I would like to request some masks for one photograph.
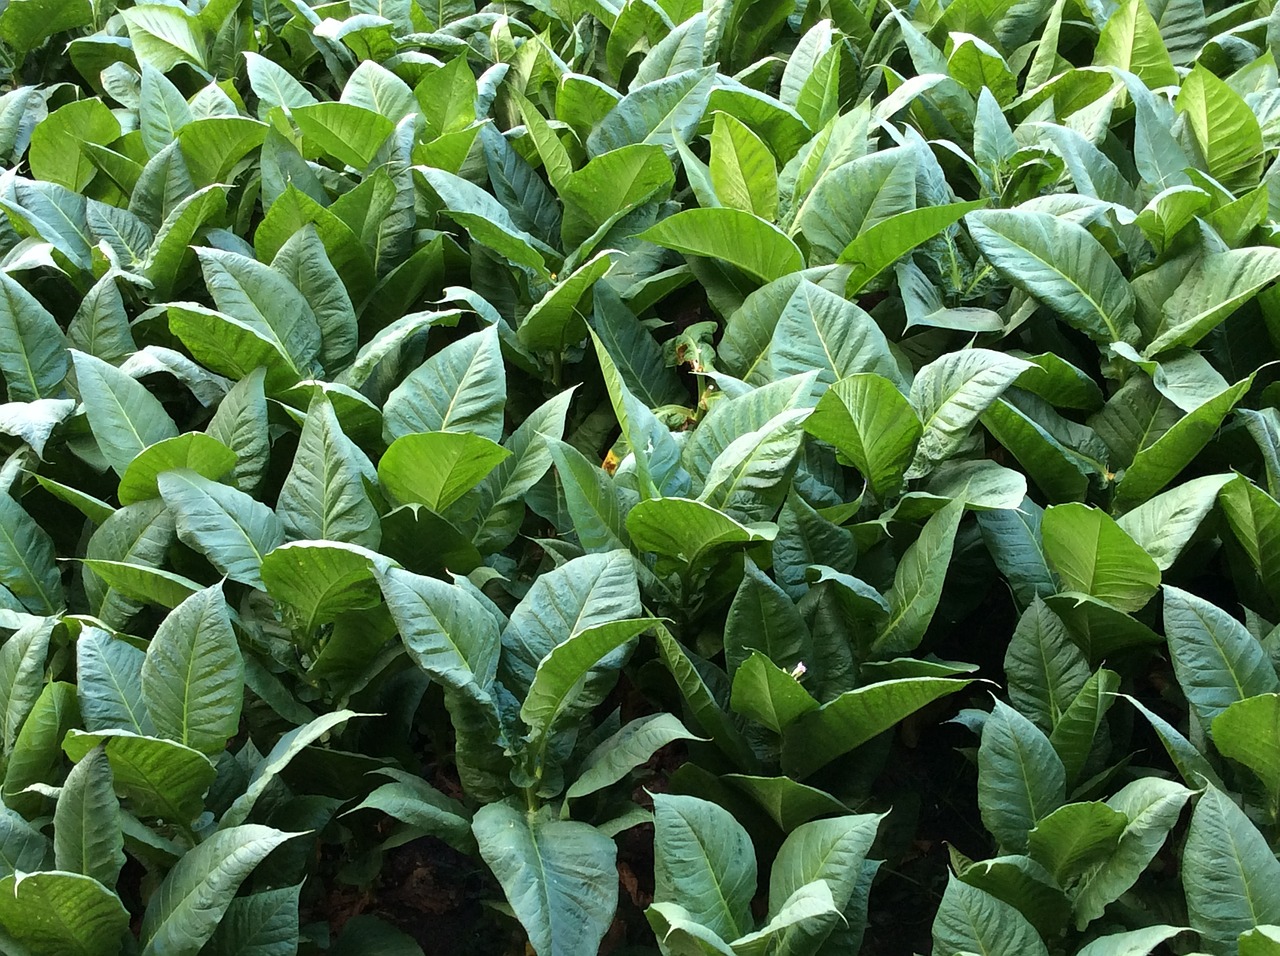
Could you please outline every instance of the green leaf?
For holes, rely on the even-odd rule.
[[[554,463],[561,490],[579,542],[589,553],[599,553],[628,548],[628,531],[624,523],[621,498],[612,477],[601,468],[588,460],[575,447],[557,440],[549,444],[550,455]]]
[[[12,749],[20,728],[43,690],[52,624],[45,620],[39,620],[25,625],[15,630],[0,648],[0,751],[7,755]]]
[[[1178,76],[1160,30],[1144,0],[1125,0],[1107,20],[1102,30],[1094,55],[1094,65],[1114,66],[1137,75],[1150,89],[1178,85]]]
[[[1089,669],[1084,655],[1072,641],[1062,622],[1037,595],[1020,618],[1009,644],[1004,661],[1010,702],[1045,733],[1051,732],[1089,679]]]
[[[723,548],[773,540],[777,528],[769,524],[743,524],[703,502],[682,498],[653,498],[638,503],[626,515],[626,527],[632,542],[639,549],[678,559],[691,568],[701,565],[707,556]]]
[[[528,348],[537,351],[560,352],[583,338],[587,331],[584,312],[580,305],[595,283],[609,271],[615,260],[615,251],[607,250],[596,255],[569,275],[557,282],[538,302],[534,303],[517,329],[517,336],[520,342]]]
[[[23,724],[9,755],[3,783],[4,804],[28,817],[34,817],[44,805],[43,797],[33,792],[24,792],[29,786],[54,782],[60,769],[59,744],[70,729],[80,722],[74,686],[66,682],[55,681],[46,684]]]
[[[125,861],[119,803],[114,792],[111,769],[104,748],[96,748],[76,765],[67,776],[57,800],[54,816],[54,838],[55,868],[89,877],[108,887],[113,887]]]
[[[1045,555],[1066,589],[1092,595],[1124,611],[1135,611],[1146,605],[1160,585],[1160,572],[1153,559],[1103,511],[1077,503],[1070,503],[1045,509],[1042,527]]]
[[[55,562],[55,552],[53,540],[30,516],[22,506],[7,494],[0,493],[0,581],[26,608],[37,613],[57,613],[64,605],[61,577]]]
[[[99,448],[108,462],[119,475],[123,476],[131,461],[146,448],[160,441],[178,436],[178,429],[161,404],[143,385],[113,366],[91,355],[71,350],[79,393]]]
[[[715,79],[714,67],[683,71],[631,89],[599,122],[586,140],[588,156],[596,157],[632,144],[652,144],[673,148],[675,137],[688,142],[702,117]]]
[[[211,956],[294,956],[299,942],[299,898],[300,885],[267,890],[234,899],[219,923],[218,928],[205,949]]]
[[[1234,945],[1240,933],[1259,925],[1280,923],[1280,866],[1263,837],[1241,809],[1225,794],[1211,786],[1199,797],[1188,829],[1182,868],[1182,881],[1186,897],[1189,924],[1213,947],[1223,952]]]
[[[1094,742],[1098,735],[1105,715],[1112,705],[1120,685],[1120,677],[1114,672],[1101,667],[1089,678],[1064,712],[1050,735],[1050,740],[1065,765],[1068,782],[1074,786],[1092,753]]]
[[[1049,871],[1060,884],[1065,885],[1074,877],[1093,864],[1107,859],[1112,855],[1128,822],[1126,816],[1101,802],[1069,803],[1043,817],[1029,833],[1029,854]]]
[[[411,433],[437,431],[469,432],[497,443],[501,438],[507,390],[496,325],[449,344],[433,355],[391,392],[384,408],[385,437],[392,440]]]
[[[283,734],[267,754],[255,767],[244,790],[223,814],[218,828],[221,833],[239,827],[248,817],[258,800],[279,778],[284,769],[304,750],[338,729],[353,717],[368,716],[347,710],[338,710],[313,719]]]
[[[728,113],[717,112],[714,117],[711,144],[710,177],[717,196],[724,205],[747,212],[767,221],[773,221],[776,217],[778,198],[776,161],[763,141],[746,125]]]
[[[905,211],[881,220],[865,229],[847,245],[837,258],[838,263],[851,265],[852,269],[846,284],[846,295],[853,295],[859,292],[878,275],[909,252],[945,230],[968,214],[983,207],[985,200],[974,200]]]
[[[1201,477],[1183,483],[1149,500],[1118,519],[1117,525],[1151,556],[1160,572],[1169,570],[1204,521],[1225,485],[1232,481],[1234,476],[1225,474]]]
[[[216,585],[186,599],[163,620],[150,644],[141,671],[142,701],[159,734],[215,758],[238,731],[244,683],[244,665],[231,623],[229,611],[220,587]]]
[[[723,207],[687,209],[663,220],[640,235],[641,238],[686,254],[722,260],[742,270],[764,284],[805,267],[801,251],[792,240],[770,223],[744,211]]]
[[[809,409],[790,409],[779,414],[759,428],[748,432],[735,439],[717,456],[708,472],[699,500],[744,521],[760,521],[770,519],[781,505],[787,490],[785,480],[800,449],[804,436],[802,426],[809,413]]]
[[[909,677],[869,684],[844,693],[795,721],[785,731],[782,761],[783,767],[789,774],[802,778],[879,734],[892,728],[903,719],[935,700],[964,689],[972,680],[929,677]]]
[[[273,599],[286,605],[294,611],[302,628],[310,633],[321,625],[331,623],[342,613],[353,610],[369,610],[382,601],[373,570],[390,567],[391,561],[382,555],[356,545],[327,541],[300,541],[282,544],[263,559],[261,573],[267,590]]]
[[[343,102],[322,102],[293,108],[291,114],[306,140],[336,159],[361,171],[369,167],[378,151],[394,130],[393,120],[361,106]]]
[[[215,765],[206,756],[177,742],[116,729],[104,729],[93,732],[71,731],[61,745],[72,761],[78,761],[100,744],[105,744],[117,792],[131,801],[133,812],[141,816],[153,816],[187,824],[201,812],[204,797],[216,775]]]
[[[263,556],[284,542],[285,534],[280,520],[268,507],[239,491],[209,480],[189,470],[164,472],[157,480],[161,496],[174,513],[178,537],[185,543],[204,554],[219,571],[232,579],[258,588],[262,587],[260,567]]]
[[[0,925],[37,956],[113,956],[120,951],[123,937],[129,927],[129,914],[116,894],[93,878],[76,873],[54,870],[35,873],[9,876],[0,881]]]
[[[914,410],[890,380],[881,376],[869,373],[850,376],[835,383],[821,398],[814,412],[805,422],[805,430],[832,445],[866,477],[877,497],[883,500],[893,495],[901,486],[904,474],[912,459],[922,428]]]
[[[1029,834],[1034,825],[1065,802],[1065,773],[1063,764],[1045,734],[1018,712],[997,700],[991,716],[984,723],[978,755],[978,790],[980,811],[984,825],[999,841],[1002,847],[1012,852],[1026,852]]]
[[[67,372],[67,342],[57,322],[39,301],[7,274],[0,273],[0,333],[3,343],[0,347],[0,364],[10,401],[28,401],[55,396]]]
[[[0,36],[20,54],[25,54],[39,47],[45,39],[66,31],[90,25],[93,21],[93,10],[89,0],[72,0],[68,3],[61,0],[16,0],[9,4],[0,16]]]
[[[819,382],[829,385],[858,373],[874,373],[904,387],[905,383],[883,332],[870,315],[851,302],[803,278],[782,311],[772,337],[767,359],[776,377],[805,373],[812,369],[819,369]]]
[[[977,888],[965,883],[951,874],[933,925],[934,952],[947,954],[977,952],[998,956],[1047,956],[1048,950],[1034,928],[1016,908]]]
[[[347,291],[327,252],[314,224],[308,223],[292,235],[277,252],[271,263],[272,269],[281,273],[299,290],[314,314],[321,331],[320,362],[328,370],[339,368],[356,352],[359,340],[356,314]]]
[[[1266,789],[1272,806],[1277,806],[1280,801],[1280,693],[1266,693],[1234,702],[1214,719],[1211,728],[1214,746],[1223,756],[1243,764],[1256,774]]]
[[[393,781],[377,788],[360,804],[346,813],[354,813],[362,809],[376,809],[411,827],[416,831],[440,838],[460,849],[473,851],[474,847],[469,813],[461,804],[439,792],[425,781],[405,772],[388,768],[380,772],[384,775],[393,777]]]
[[[782,669],[766,655],[753,649],[732,675],[731,705],[734,711],[763,724],[775,733],[781,734],[786,727],[805,714],[818,709],[819,704],[800,684],[792,672]]]
[[[1048,306],[1097,342],[1133,341],[1138,334],[1132,320],[1136,302],[1125,278],[1104,248],[1083,226],[1043,213],[1015,209],[972,212],[965,218],[975,243],[993,267],[1007,281]]]
[[[1280,275],[1280,250],[1267,247],[1250,247],[1209,253],[1197,259],[1185,273],[1180,282],[1161,306],[1159,324],[1145,354],[1153,356],[1179,346],[1193,346]]]
[[[654,798],[655,903],[679,902],[697,923],[723,938],[738,939],[753,925],[749,907],[756,890],[756,860],[750,837],[737,821],[724,809],[710,802],[687,796],[657,794]]]
[[[1261,172],[1263,141],[1258,120],[1243,98],[1202,65],[1197,65],[1183,81],[1175,105],[1179,113],[1185,116],[1201,155],[1207,172],[1229,189],[1253,186]]]
[[[195,956],[212,936],[244,880],[270,852],[296,835],[260,825],[245,825],[215,833],[181,858],[149,900],[142,924],[143,956]]]
[[[661,713],[633,719],[615,733],[601,742],[582,759],[577,778],[564,794],[567,801],[594,793],[622,780],[632,771],[646,763],[661,748],[677,740],[699,740],[672,714]]]
[[[373,468],[367,457],[343,432],[332,403],[321,394],[311,402],[290,470],[285,478],[278,497],[277,512],[286,535],[295,539],[330,540],[371,548],[377,547],[381,538],[378,513],[365,490],[365,479],[372,476]]]
[[[403,503],[420,502],[438,513],[443,511],[474,488],[499,464],[510,455],[509,451],[485,438],[468,433],[430,432],[402,436],[392,443],[378,463],[379,482],[395,498]]]
[[[723,639],[727,672],[732,679],[740,664],[754,651],[758,651],[784,671],[792,671],[813,653],[811,638],[798,609],[784,591],[761,571],[749,557],[744,559],[744,575],[728,610]]]
[[[1166,584],[1164,598],[1164,623],[1174,670],[1192,708],[1203,726],[1209,727],[1217,716],[1233,703],[1259,694],[1280,692],[1280,681],[1263,648],[1242,625],[1223,610],[1195,595]]]
[[[926,522],[919,536],[906,550],[894,573],[894,584],[886,596],[891,612],[889,618],[880,628],[871,649],[881,656],[909,652],[919,645],[938,605],[964,507],[963,501],[951,501]]]
[[[596,951],[615,914],[618,888],[615,869],[615,843],[594,828],[581,822],[545,820],[527,815],[504,804],[488,804],[477,812],[472,824],[480,853],[502,886],[509,903],[529,935],[530,944],[538,956],[567,956]]]
[[[923,477],[938,463],[949,458],[965,439],[972,427],[992,403],[1031,365],[1006,354],[985,349],[967,349],[946,354],[922,368],[912,384],[910,399],[922,423],[923,431],[906,478]]]
[[[1252,385],[1253,375],[1229,387],[1179,420],[1154,442],[1140,449],[1121,476],[1116,488],[1116,508],[1126,510],[1145,501],[1177,476],[1195,457],[1214,435],[1231,409],[1242,399]]]
[[[154,734],[154,727],[142,699],[141,681],[144,653],[125,641],[116,639],[99,628],[90,627],[83,630],[76,642],[77,664],[77,693],[81,714],[87,730],[94,731],[117,728],[143,735]],[[6,648],[15,642],[12,638]]]
[[[428,674],[443,685],[469,694],[484,702],[496,671],[500,647],[497,622],[485,607],[464,588],[391,567],[378,576],[388,606],[409,652]]]
[[[214,438],[198,432],[190,432],[170,438],[163,439],[145,448],[132,459],[122,475],[117,494],[122,506],[159,497],[157,478],[163,472],[176,469],[188,469],[212,480],[218,480],[234,469],[238,461],[236,453]]]
[[[237,460],[231,473],[235,485],[242,491],[251,492],[257,488],[265,471],[270,449],[267,406],[264,388],[266,369],[255,369],[233,386],[219,404],[207,428],[207,433],[234,452]]]
[[[1173,781],[1148,776],[1133,781],[1105,803],[1114,810],[1125,815],[1127,821],[1114,853],[1085,872],[1078,885],[1074,904],[1079,927],[1103,915],[1104,909],[1131,888],[1159,851],[1192,792]]]

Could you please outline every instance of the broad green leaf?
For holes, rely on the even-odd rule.
[[[161,404],[143,385],[113,366],[91,355],[71,350],[79,393],[96,441],[104,457],[117,473],[123,476],[130,462],[146,448],[160,441],[178,436],[177,427]]]
[[[204,796],[216,777],[216,768],[208,757],[177,742],[116,729],[104,729],[93,732],[71,731],[61,745],[72,761],[78,761],[100,744],[105,744],[117,793],[131,801],[133,812],[141,816],[153,816],[185,824],[191,822],[201,812]]]
[[[0,273],[0,333],[4,341],[0,349],[0,370],[3,374],[10,401],[28,401],[54,397],[67,372],[66,339],[53,316],[24,288],[8,274]]]
[[[1160,778],[1147,776],[1131,782],[1106,802],[1109,807],[1125,816],[1127,821],[1114,852],[1106,859],[1092,866],[1081,878],[1075,897],[1077,926],[1081,927],[1102,915],[1105,908],[1131,888],[1159,851],[1192,793],[1180,784]]]
[[[749,557],[744,559],[743,578],[729,607],[724,628],[724,643],[726,666],[730,679],[752,651],[758,651],[784,671],[791,671],[811,656],[813,648],[810,636],[799,611],[789,596],[756,566]]]
[[[290,887],[266,890],[234,899],[220,921],[218,927],[206,948],[213,956],[293,956],[299,943],[298,910],[301,884]]]
[[[77,694],[81,714],[87,730],[123,729],[140,735],[154,735],[154,727],[142,699],[141,674],[145,657],[144,652],[124,641],[115,638],[99,628],[85,628],[76,641],[77,663]],[[6,648],[15,642],[11,639]]]
[[[1089,594],[1124,611],[1135,611],[1146,605],[1160,585],[1160,572],[1153,559],[1102,510],[1075,503],[1046,508],[1042,525],[1045,555],[1066,589]]]
[[[1065,768],[1047,737],[1024,716],[997,700],[991,716],[985,722],[978,751],[978,800],[983,823],[1004,848],[1012,852],[1026,852],[1030,830],[1042,819],[1065,801]]]
[[[845,290],[848,296],[858,293],[877,276],[903,256],[948,228],[968,214],[983,207],[986,201],[977,200],[910,210],[885,218],[865,229],[847,245],[837,258],[836,262],[852,266]]]
[[[428,674],[441,683],[485,701],[496,671],[500,648],[497,622],[485,607],[464,588],[391,567],[379,576],[382,591],[408,651]]]
[[[1067,322],[1099,342],[1132,341],[1138,336],[1132,319],[1136,302],[1127,282],[1103,246],[1081,226],[1044,213],[1015,210],[994,210],[968,213],[966,220],[975,243],[1000,276],[1062,315]]]
[[[1159,87],[1178,85],[1178,76],[1159,27],[1144,0],[1125,0],[1106,22],[1102,30],[1094,55],[1094,65],[1113,66],[1133,73],[1153,90]]]
[[[215,758],[238,731],[243,693],[244,665],[231,623],[229,611],[220,586],[211,587],[187,599],[164,618],[148,648],[141,672],[142,701],[158,734]]]
[[[893,495],[901,486],[904,474],[911,461],[922,429],[914,410],[890,380],[878,375],[869,373],[854,375],[836,382],[822,397],[813,413],[805,422],[805,430],[832,445],[867,479],[876,495],[883,500]]]
[[[791,409],[777,415],[762,426],[735,439],[716,457],[707,474],[704,487],[698,499],[742,521],[762,521],[771,518],[782,504],[786,491],[784,479],[790,472],[804,438],[803,423],[809,414],[809,409]]]
[[[0,648],[0,749],[7,755],[11,750],[20,729],[43,689],[51,633],[53,629],[51,620],[43,619],[28,623],[14,631]]]
[[[744,211],[722,207],[687,209],[663,220],[641,234],[641,238],[692,256],[699,256],[722,260],[736,267],[764,284],[805,267],[801,251],[792,240],[770,223]]]
[[[628,773],[647,762],[662,747],[677,740],[697,740],[673,714],[661,713],[636,718],[599,744],[583,758],[577,778],[565,793],[566,799],[574,799],[594,793],[624,779]]]
[[[321,102],[292,108],[291,114],[306,140],[336,159],[361,171],[367,169],[382,145],[394,131],[394,121],[374,111],[351,103]]]
[[[799,717],[818,708],[819,704],[800,684],[793,673],[780,667],[761,651],[753,650],[733,673],[730,703],[732,710],[764,725],[774,732],[780,734]]]
[[[803,278],[783,309],[774,332],[767,358],[775,376],[786,376],[805,373],[812,369],[819,369],[819,382],[829,385],[859,373],[873,373],[905,387],[900,370],[881,329],[869,315],[851,302]]]
[[[0,925],[27,948],[23,951],[40,956],[112,956],[120,951],[122,940],[129,927],[129,914],[118,896],[95,879],[75,872],[53,870],[27,874],[12,875],[0,880]]]
[[[260,567],[263,556],[284,542],[285,533],[279,518],[267,507],[242,492],[209,480],[192,471],[178,470],[164,473],[158,479],[160,494],[175,516],[178,537],[185,543],[204,554],[219,571],[234,580],[256,587],[262,587]]]
[[[570,638],[554,647],[538,666],[520,710],[520,716],[529,729],[529,737],[539,757],[546,749],[556,720],[573,706],[575,696],[581,691],[590,671],[608,655],[653,626],[652,619],[641,618],[632,620],[617,620],[574,631]]]
[[[632,542],[639,549],[678,559],[691,568],[699,566],[707,555],[722,548],[772,540],[777,529],[769,524],[743,524],[703,502],[684,498],[654,498],[638,503],[626,514],[626,527]]]
[[[1032,925],[1015,907],[951,875],[933,924],[934,953],[985,953],[991,956],[1047,956],[1048,950]]]
[[[9,4],[0,16],[0,36],[22,56],[40,46],[45,39],[66,31],[90,25],[93,21],[93,10],[89,0],[18,0]]]
[[[1202,65],[1198,65],[1183,81],[1175,104],[1178,112],[1184,115],[1193,134],[1207,172],[1229,189],[1252,186],[1261,172],[1263,141],[1257,118],[1242,97]]]
[[[596,157],[632,144],[654,144],[671,148],[675,137],[688,141],[703,115],[715,77],[713,67],[688,70],[633,88],[611,108],[585,140],[589,156]]]
[[[903,719],[933,701],[963,689],[971,680],[928,677],[910,677],[869,684],[844,693],[791,724],[785,732],[782,762],[784,770],[802,779],[836,758],[894,726]]]
[[[342,613],[353,610],[362,611],[378,606],[382,598],[373,571],[387,567],[392,563],[384,556],[356,545],[329,541],[299,541],[282,544],[263,559],[261,572],[268,594],[291,609],[302,629],[311,632],[321,625],[332,622]]]
[[[1280,275],[1280,251],[1267,247],[1249,247],[1207,253],[1194,262],[1161,306],[1159,324],[1144,354],[1153,356],[1179,346],[1193,346]]]
[[[798,889],[767,924],[755,932],[744,935],[733,943],[734,952],[743,956],[763,956],[772,951],[788,952],[795,948],[807,948],[824,939],[842,918],[826,881],[818,880]]]
[[[1049,871],[1059,883],[1064,885],[1087,868],[1112,856],[1128,822],[1124,814],[1100,802],[1067,803],[1041,819],[1029,834],[1029,854]]]
[[[296,835],[260,825],[245,825],[215,833],[181,858],[149,900],[142,924],[143,956],[194,956],[213,935],[241,884],[270,852]]]
[[[266,468],[270,449],[268,430],[268,414],[264,386],[266,373],[265,369],[255,369],[233,386],[219,404],[207,428],[207,433],[235,452],[236,462],[231,474],[235,484],[241,491],[252,492],[258,487]]]
[[[1063,713],[1050,735],[1050,740],[1063,762],[1069,784],[1074,785],[1092,753],[1095,741],[1102,727],[1103,719],[1113,703],[1120,684],[1119,674],[1100,667],[1089,678]]]
[[[756,859],[749,835],[726,810],[712,803],[692,797],[661,794],[654,797],[655,844],[655,903],[677,902],[701,925],[723,938],[737,939],[753,925],[749,907],[756,890]]]
[[[117,494],[122,506],[159,497],[157,478],[163,472],[178,469],[188,469],[212,480],[221,479],[237,465],[236,453],[214,438],[199,432],[190,432],[170,438],[163,439],[143,449],[129,464],[122,475]]]
[[[504,408],[507,396],[506,379],[495,325],[452,343],[433,355],[391,392],[384,409],[386,437],[392,440],[411,433],[435,431],[469,432],[497,443],[501,438]]]
[[[946,354],[922,368],[912,384],[910,399],[922,423],[923,431],[906,478],[924,477],[938,463],[950,457],[963,441],[972,427],[987,409],[1031,365],[1009,355],[985,349],[969,349]]]
[[[1004,658],[1009,698],[1014,706],[1044,732],[1050,733],[1089,679],[1089,670],[1084,655],[1072,641],[1063,623],[1037,595],[1018,621]]]
[[[937,608],[960,521],[963,516],[964,502],[952,501],[930,518],[915,541],[908,547],[895,571],[893,586],[886,596],[890,609],[890,617],[880,628],[871,648],[880,656],[909,652],[919,645]]]
[[[109,888],[114,886],[125,861],[119,803],[114,791],[111,769],[104,748],[97,748],[75,765],[65,780],[57,800],[54,816],[54,840],[55,868],[89,877]]]
[[[1215,748],[1223,755],[1248,767],[1263,782],[1273,807],[1280,803],[1280,693],[1265,693],[1234,702],[1213,720],[1211,730]]]
[[[1217,716],[1235,702],[1261,694],[1280,692],[1280,681],[1262,645],[1236,620],[1223,610],[1205,600],[1171,585],[1164,585],[1164,624],[1174,671],[1192,709],[1203,726],[1210,727]]]
[[[3,797],[5,805],[30,818],[36,816],[44,805],[43,797],[26,789],[34,785],[53,783],[60,770],[59,744],[67,733],[80,721],[74,685],[55,680],[45,685],[18,733],[4,772]]]
[[[57,613],[64,605],[61,577],[56,565],[54,542],[47,532],[35,521],[21,505],[7,494],[0,493],[0,582],[29,610],[36,613]]]
[[[728,113],[718,112],[714,116],[711,145],[710,177],[717,196],[723,205],[751,213],[767,221],[776,219],[778,200],[776,161],[763,141],[746,125]]]
[[[581,822],[548,820],[525,814],[505,804],[489,804],[477,812],[472,825],[481,855],[499,881],[511,907],[529,935],[529,943],[539,956],[567,956],[596,951],[615,914],[618,889],[615,873],[615,843],[594,828]]]
[[[339,729],[352,717],[368,716],[347,710],[339,710],[314,719],[285,733],[255,767],[244,790],[223,814],[218,829],[223,832],[243,824],[259,799],[279,777],[283,770],[306,748]]]
[[[1259,925],[1280,923],[1280,866],[1262,835],[1233,800],[1217,788],[1209,787],[1199,798],[1192,816],[1183,853],[1182,880],[1186,896],[1189,923],[1210,946],[1220,951],[1233,947],[1240,933]]]
[[[1210,475],[1183,483],[1149,500],[1120,518],[1116,524],[1152,557],[1161,572],[1169,570],[1210,512],[1224,486],[1233,480],[1232,475]]]
[[[579,543],[588,553],[600,553],[628,548],[628,528],[624,523],[630,516],[623,514],[622,498],[610,475],[587,459],[575,447],[556,440],[549,444],[550,456],[554,464],[561,491]],[[658,498],[650,501],[684,500]]]
[[[381,538],[378,514],[365,489],[365,480],[373,474],[373,467],[364,453],[343,431],[331,402],[321,395],[311,401],[291,467],[279,492],[277,511],[286,535],[292,539],[330,540],[371,548],[377,547]]]
[[[1137,451],[1132,462],[1120,477],[1116,490],[1116,506],[1124,511],[1145,501],[1176,477],[1195,457],[1214,435],[1230,411],[1252,387],[1253,375],[1226,389],[1179,420],[1153,442]]]

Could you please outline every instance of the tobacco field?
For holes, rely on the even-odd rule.
[[[1095,956],[1280,955],[1280,27],[1270,0],[384,0],[0,0],[0,954],[7,956]]]

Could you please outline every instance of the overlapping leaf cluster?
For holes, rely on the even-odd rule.
[[[906,5],[848,0],[464,0],[9,0],[0,10],[0,208],[0,629],[0,951],[14,956],[417,952],[431,927],[330,919],[341,885],[378,887],[378,867],[414,839],[485,877],[489,953],[512,931],[541,956],[589,956],[599,951],[805,956],[927,948],[903,927],[930,921],[934,956],[1280,952],[1280,417],[1276,405],[1280,279],[1280,17],[1266,0],[924,0]]]

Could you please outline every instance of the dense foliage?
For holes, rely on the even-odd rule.
[[[920,952],[1004,955],[1280,954],[1280,392],[1280,162],[1280,17],[1266,0],[917,0],[533,0],[476,7],[470,0],[11,0],[0,4],[0,368],[7,397],[0,414],[0,952],[12,956],[261,956],[511,952],[806,956]]]

